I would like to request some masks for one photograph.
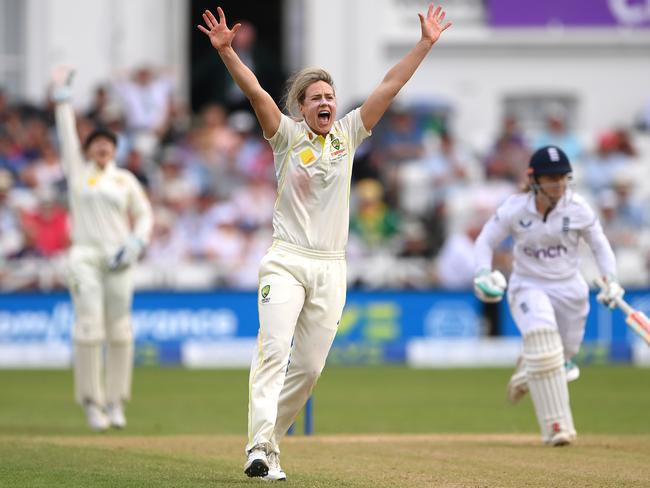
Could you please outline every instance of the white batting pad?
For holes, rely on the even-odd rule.
[[[105,398],[102,380],[102,346],[99,344],[77,343],[74,346],[74,366],[75,388],[75,400],[82,405],[91,402],[100,407],[104,406]]]
[[[571,438],[575,437],[575,431],[570,406],[563,350],[560,336],[557,330],[546,328],[533,330],[524,335],[523,342],[523,353],[530,391],[536,414],[541,430],[544,442],[553,443],[553,438],[559,435]]]
[[[131,342],[119,343],[110,342],[107,347],[106,360],[106,397],[107,403],[118,405],[130,398],[133,363],[133,345]]]

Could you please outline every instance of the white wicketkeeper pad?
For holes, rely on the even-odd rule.
[[[131,398],[130,397],[133,363],[133,346],[132,342],[110,342],[107,347],[106,352],[106,399],[108,404],[119,404]]]
[[[105,400],[102,377],[102,345],[97,343],[84,343],[76,342],[74,346],[74,366],[75,388],[75,400],[81,405],[91,402],[100,407],[103,407]]]
[[[557,330],[546,328],[529,331],[523,336],[523,354],[526,366],[529,387],[536,414],[541,430],[544,442],[549,442],[556,433],[567,433],[572,437],[576,436],[570,406],[569,397],[561,338]]]

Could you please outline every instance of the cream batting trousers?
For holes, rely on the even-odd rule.
[[[248,438],[247,451],[253,448],[262,448],[269,452],[279,452],[279,443],[309,397],[322,371],[342,314],[346,296],[346,266],[344,252],[327,252],[310,250],[280,241],[276,241],[262,260],[259,275],[258,306],[260,325],[256,350],[253,357],[249,380]]]
[[[73,246],[70,252],[68,262],[68,283],[75,311],[75,321],[73,331],[75,350],[74,370],[75,376],[75,398],[78,403],[83,404],[89,401],[101,406],[107,403],[118,403],[130,398],[133,358],[133,333],[131,319],[131,311],[133,292],[132,270],[111,271],[107,270],[105,253],[99,249],[91,246]],[[103,353],[104,345],[106,345],[105,362]]]

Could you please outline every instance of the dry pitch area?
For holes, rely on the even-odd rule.
[[[650,435],[632,436],[585,435],[572,447],[550,448],[539,445],[537,435],[471,435],[423,435],[340,435],[289,438],[283,447],[283,468],[287,471],[289,479],[286,485],[314,487],[514,487],[646,487],[650,485],[649,469]],[[97,486],[224,487],[253,486],[263,482],[243,476],[243,439],[239,436],[103,436],[88,437],[1,437],[0,486]],[[10,473],[4,469],[9,465],[14,466]]]

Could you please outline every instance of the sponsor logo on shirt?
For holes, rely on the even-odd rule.
[[[525,221],[522,219],[519,220],[519,225],[524,228],[527,228],[531,226],[532,222],[532,220]]]
[[[568,252],[568,250],[563,244],[559,244],[543,248],[539,248],[537,249],[526,246],[523,251],[526,256],[533,257],[537,259],[552,259],[557,258]]]
[[[307,148],[305,149],[299,153],[300,158],[303,165],[307,165],[315,161],[316,157],[313,152],[311,148]]]

